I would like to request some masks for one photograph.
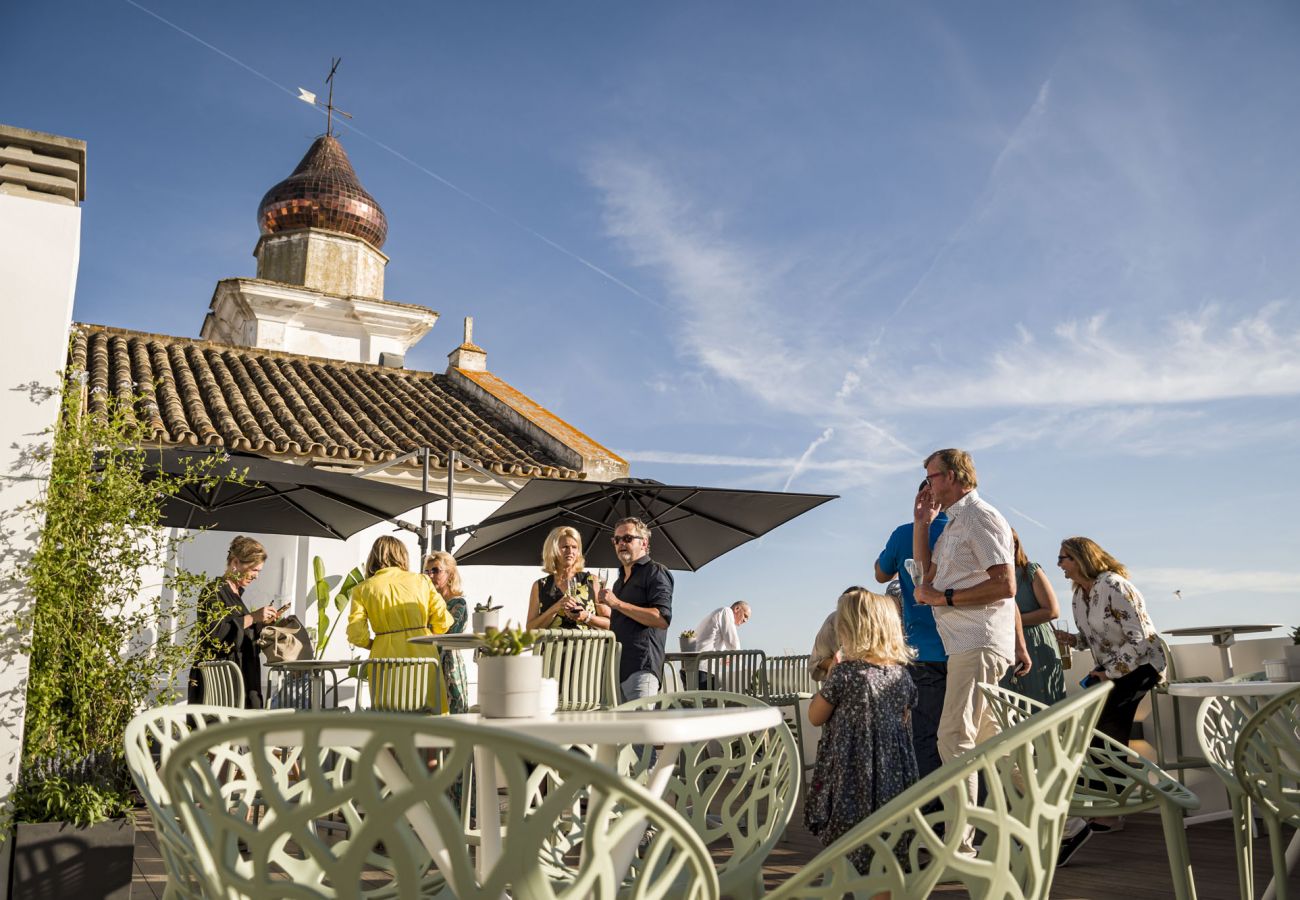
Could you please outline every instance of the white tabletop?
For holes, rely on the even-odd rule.
[[[1164,634],[1172,636],[1211,636],[1223,634],[1235,634],[1254,633],[1271,631],[1282,626],[1277,624],[1247,624],[1245,625],[1216,625],[1191,627],[1166,630]]]
[[[1300,687],[1300,682],[1244,681],[1246,682],[1195,682],[1172,684],[1168,686],[1168,693],[1173,696],[1196,697],[1233,697],[1274,696]]]
[[[433,644],[442,649],[463,650],[473,649],[479,646],[483,640],[483,635],[470,632],[424,635],[408,638],[408,643],[419,644]]]
[[[773,706],[730,708],[563,712],[547,716],[520,718],[487,718],[475,713],[433,717],[433,721],[450,720],[479,724],[487,729],[526,734],[558,744],[586,743],[609,746],[632,744],[677,744],[727,738],[776,726],[782,721],[781,711]],[[363,745],[367,738],[367,732],[347,726],[350,716],[340,716],[338,726],[323,730],[321,739],[324,744]],[[284,736],[271,736],[270,742],[295,743]],[[423,746],[427,742],[417,735],[416,742]],[[437,747],[438,739],[432,738],[427,743]]]

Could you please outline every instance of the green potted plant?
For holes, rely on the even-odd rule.
[[[486,603],[476,604],[471,617],[471,624],[473,632],[479,634],[485,634],[489,628],[496,629],[500,627],[499,620],[501,605],[492,605],[492,599],[490,595]]]
[[[530,653],[535,639],[535,633],[517,627],[513,628],[487,627],[480,647],[478,665],[478,699],[482,714],[489,718],[516,718],[538,715],[543,658]]]
[[[681,652],[686,653],[692,653],[697,652],[696,632],[691,628],[680,633],[679,638],[679,644]]]
[[[27,587],[28,603],[11,625],[12,651],[28,656],[24,737],[17,779],[6,814],[14,842],[11,896],[129,897],[134,841],[134,787],[125,763],[124,734],[127,723],[140,709],[174,700],[201,630],[191,627],[204,577],[173,567],[177,542],[158,527],[163,500],[183,487],[208,481],[197,469],[183,476],[144,480],[143,429],[131,403],[117,403],[100,388],[86,393],[83,381],[71,377],[64,384],[59,418],[48,443],[30,448],[26,459],[45,487],[21,512],[40,535],[34,553],[13,563],[7,574]]]

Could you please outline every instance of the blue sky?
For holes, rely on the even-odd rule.
[[[323,129],[323,117],[293,97],[299,85],[322,93],[330,56],[342,56],[336,101],[356,118],[340,135],[363,182],[389,215],[387,296],[437,309],[444,319],[407,359],[412,368],[441,370],[469,314],[491,369],[632,461],[634,474],[667,482],[832,492],[843,498],[678,581],[677,626],[690,627],[711,608],[745,597],[756,611],[741,637],[770,651],[803,652],[842,587],[865,582],[890,530],[904,521],[928,451],[958,445],[974,452],[984,495],[1003,510],[1064,597],[1067,587],[1053,562],[1060,537],[1088,534],[1129,566],[1158,627],[1296,619],[1300,361],[1300,9],[1291,3],[565,3],[111,3],[21,4],[0,36],[0,116],[5,122],[88,140],[89,176],[76,314],[80,321],[196,336],[217,279],[253,275],[257,203]]]

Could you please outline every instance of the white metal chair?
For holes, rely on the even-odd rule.
[[[202,693],[203,705],[245,708],[245,688],[241,671],[235,663],[228,661],[205,661],[195,664],[199,673]]]
[[[618,703],[618,672],[620,656],[620,646],[613,632],[593,629],[547,629],[536,632],[534,653],[542,656],[543,677],[556,678],[559,685],[559,711],[583,711],[609,708]]]
[[[810,654],[768,657],[764,660],[768,703],[781,709],[783,716],[794,731],[801,761],[801,768],[806,770],[813,764],[803,756],[805,739],[800,704],[809,700],[818,689],[808,670]]]
[[[757,897],[763,894],[762,865],[785,830],[793,814],[800,783],[795,742],[789,728],[784,724],[726,741],[684,744],[664,796],[713,850],[726,850],[726,858],[717,865],[721,892],[728,897]],[[733,693],[688,691],[640,698],[618,705],[617,710],[722,708],[765,706],[765,701]],[[619,766],[644,783],[652,766],[653,748],[625,749]]]
[[[174,748],[162,771],[203,896],[262,898],[358,897],[363,900],[455,897],[470,900],[508,895],[519,900],[585,900],[592,897],[662,898],[670,895],[702,900],[718,897],[718,881],[703,842],[671,807],[632,781],[563,748],[497,728],[440,717],[360,712],[345,716],[322,712],[295,712],[291,716],[250,718],[210,727]],[[502,813],[499,854],[468,846],[453,793],[458,776],[478,750],[489,751],[503,777],[508,798],[527,798],[539,771],[553,775],[538,802],[511,802]],[[212,779],[214,764],[231,766],[236,782],[264,796],[268,811],[257,826],[248,823],[242,797],[233,797]],[[653,830],[635,878],[625,880],[614,859],[617,845],[647,829]],[[347,841],[324,841],[314,823],[335,814],[351,826]],[[437,750],[441,764],[430,770],[423,755],[429,747]],[[570,825],[579,810],[585,827],[578,833]]]
[[[1259,708],[1243,725],[1233,749],[1233,773],[1253,808],[1259,813],[1267,828],[1274,873],[1273,884],[1277,900],[1286,900],[1289,862],[1283,832],[1284,826],[1300,830],[1300,687],[1273,698]],[[1293,836],[1293,845],[1300,840]]]
[[[447,711],[446,693],[438,657],[412,657],[408,658],[372,658],[358,663],[359,679],[367,685],[369,691],[361,692],[359,684],[355,702],[357,710],[366,709],[377,712],[405,712],[429,714],[439,714]],[[362,695],[368,693],[368,705],[363,706]]]
[[[872,897],[887,892],[895,899],[928,897],[940,883],[953,882],[965,888],[972,897],[1043,900],[1049,896],[1059,844],[1079,768],[1110,686],[1109,682],[1036,713],[991,740],[944,765],[889,802],[831,844],[769,895],[770,899]],[[973,825],[986,834],[975,859],[957,852],[965,825]],[[965,787],[968,776],[980,772],[991,789],[982,804],[970,803]],[[937,800],[943,808],[925,812]]]
[[[1168,694],[1169,685],[1191,683],[1207,683],[1214,680],[1208,676],[1198,676],[1180,677],[1172,649],[1162,638],[1158,638],[1166,659],[1165,678],[1153,688],[1149,694],[1157,765],[1164,769],[1178,771],[1180,778],[1186,778],[1185,770],[1189,768],[1203,768],[1209,764],[1205,757],[1192,755],[1184,752],[1182,718],[1179,697]],[[1172,722],[1172,753],[1164,734],[1161,718],[1162,699],[1168,699]]]
[[[333,709],[339,707],[339,677],[335,669],[321,668],[306,670],[283,664],[270,664],[268,668],[268,687],[266,703],[268,709]]]
[[[765,673],[765,653],[758,650],[741,650],[737,651],[708,651],[699,653],[696,660],[698,673],[703,684],[683,684],[686,691],[698,689],[720,692],[741,694],[760,699],[766,698],[768,694]]]

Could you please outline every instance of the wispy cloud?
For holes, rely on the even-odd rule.
[[[1228,593],[1264,593],[1291,594],[1300,576],[1300,571],[1262,570],[1248,569],[1168,568],[1142,568],[1139,574],[1143,590],[1172,595],[1175,590],[1180,591],[1183,599],[1193,600],[1205,595]]]

